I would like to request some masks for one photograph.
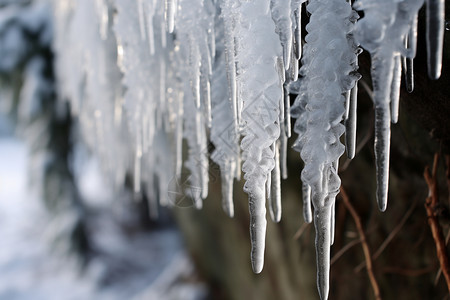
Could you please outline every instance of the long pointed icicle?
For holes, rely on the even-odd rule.
[[[357,118],[357,107],[358,85],[358,81],[356,81],[355,86],[351,89],[347,105],[348,105],[346,113],[345,124],[346,129],[345,132],[345,142],[348,159],[353,159],[355,155],[356,151],[356,140]],[[362,48],[358,48],[356,54],[358,55],[362,52]],[[358,66],[358,59],[356,57],[355,66]]]
[[[394,66],[392,83],[391,88],[391,120],[394,124],[398,122],[399,105],[401,77],[402,71],[401,61],[401,57],[399,55],[394,58]]]
[[[164,13],[165,20],[167,25],[166,26],[169,33],[171,33],[174,31],[175,23],[175,13],[177,8],[176,5],[175,0],[165,0],[165,15]]]
[[[377,59],[372,59],[372,69],[375,70],[380,67],[373,76],[375,111],[375,154],[376,166],[377,188],[376,194],[377,196],[377,200],[380,211],[385,211],[387,206],[389,175],[390,141],[390,131],[391,115],[389,103],[390,93],[390,87],[393,77],[394,59],[391,58],[386,61],[381,61]],[[379,71],[383,69],[383,73]]]
[[[347,156],[349,159],[353,159],[355,155],[356,149],[356,139],[357,117],[357,100],[358,88],[357,82],[350,92],[348,115],[347,119],[345,121],[345,128],[346,126],[345,136]]]
[[[281,131],[280,138],[280,166],[281,176],[283,180],[287,179],[288,175],[287,164],[287,160],[288,142],[288,138],[285,134],[284,123],[281,123],[280,126]]]
[[[302,185],[302,190],[303,210],[303,217],[305,222],[307,223],[311,223],[313,219],[311,205],[311,190],[310,186],[304,183]]]
[[[271,0],[270,6],[272,18],[275,23],[276,29],[275,27],[276,32],[279,36],[280,41],[283,49],[283,60],[284,66],[286,70],[289,68],[290,64],[292,46],[293,36],[292,29],[290,0]]]
[[[282,51],[270,13],[270,0],[256,0],[251,2],[245,1],[240,2],[239,11],[238,34],[240,42],[238,48],[238,54],[241,59],[239,67],[240,73],[238,90],[243,101],[242,120],[244,138],[241,143],[244,161],[242,168],[245,180],[244,191],[248,193],[249,197],[250,225],[250,234],[252,246],[251,254],[252,268],[255,273],[260,273],[263,269],[266,227],[265,188],[268,176],[275,166],[274,152],[271,147],[280,135],[279,115],[280,101],[282,101],[282,87],[277,65],[277,58],[281,56]]]
[[[307,6],[307,10],[311,13],[310,22],[307,27],[308,34],[305,39],[304,53],[300,73],[303,77],[300,83],[300,90],[291,112],[297,119],[294,130],[300,135],[293,148],[301,151],[301,156],[305,164],[302,174],[303,184],[311,186],[311,197],[314,208],[314,219],[316,231],[316,246],[319,296],[323,300],[328,298],[329,284],[329,268],[331,237],[331,209],[335,200],[336,190],[339,190],[340,180],[337,174],[336,162],[344,151],[344,147],[339,140],[344,131],[344,127],[341,123],[345,112],[345,98],[343,94],[352,88],[359,77],[355,72],[356,68],[356,46],[352,36],[354,24],[358,15],[345,0],[311,0]],[[316,49],[325,49],[319,53]],[[342,58],[336,62],[335,57]]]
[[[233,190],[233,184],[236,174],[235,170],[238,166],[237,158],[239,154],[235,152],[239,147],[237,132],[235,114],[233,110],[232,104],[229,100],[231,91],[227,86],[227,71],[225,67],[227,63],[225,42],[219,38],[216,42],[216,63],[213,70],[213,75],[211,85],[212,90],[211,105],[212,124],[210,138],[215,147],[215,149],[211,155],[211,159],[219,166],[221,174],[222,188],[222,206],[226,214],[230,217],[234,217]],[[219,34],[226,30],[223,22],[219,22],[216,29]]]
[[[413,92],[414,88],[414,65],[413,61],[415,61],[411,58],[403,57],[403,63],[402,61],[403,66],[406,89],[409,93]]]
[[[331,225],[330,241],[330,245],[332,245],[334,244],[335,236],[335,202],[334,202],[331,208],[331,216],[330,221]]]
[[[300,59],[302,55],[302,41],[301,30],[302,32],[301,25],[302,3],[306,1],[304,0],[291,0],[291,17],[293,26],[294,36],[293,51],[295,55],[296,60]]]
[[[238,105],[237,91],[235,50],[236,48],[234,37],[234,24],[236,17],[235,9],[232,7],[233,3],[229,0],[221,0],[220,5],[222,12],[224,27],[224,41],[226,66],[226,70],[228,85],[228,89],[229,101],[231,102],[233,115],[234,128],[238,130],[239,121],[238,110],[239,110]]]
[[[415,52],[414,46],[410,49],[406,49],[404,43],[404,38],[409,33],[418,9],[423,5],[423,0],[410,0],[407,6],[404,3],[390,0],[381,0],[377,2],[366,0],[360,0],[354,3],[354,8],[364,10],[364,18],[357,23],[356,33],[356,37],[361,46],[370,52],[372,61],[372,76],[374,91],[375,121],[375,151],[377,186],[377,200],[380,211],[384,211],[387,206],[389,174],[390,138],[390,127],[391,119],[390,100],[395,67],[396,63],[395,60],[398,55],[402,53],[407,56],[413,56]]]
[[[280,222],[282,213],[281,202],[281,194],[280,161],[280,150],[279,148],[280,146],[278,142],[274,145],[275,157],[275,166],[271,173],[271,186],[269,198],[270,199],[269,206],[270,215],[272,220],[277,223]]]
[[[445,0],[427,0],[426,5],[426,15],[427,25],[426,29],[427,47],[428,69],[428,74],[431,79],[437,79],[441,76],[442,60],[443,46],[445,26]]]
[[[417,42],[417,34],[418,18],[417,13],[414,17],[410,28],[408,34],[405,39],[405,47],[412,52],[409,57],[403,56],[402,59],[403,59],[402,63],[403,67],[406,89],[410,94],[414,89],[414,63],[413,63],[416,52]]]
[[[331,231],[331,206],[325,206],[317,209],[314,213],[314,222],[316,233],[315,243],[316,245],[317,269],[317,283],[320,299],[328,299],[329,287],[330,259]]]

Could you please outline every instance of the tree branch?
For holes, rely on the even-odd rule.
[[[374,293],[376,299],[381,300],[380,290],[376,279],[373,270],[372,259],[369,247],[367,242],[365,233],[359,216],[355,209],[351,203],[345,190],[342,185],[340,189],[340,194],[342,198],[345,205],[349,211],[353,218],[359,234],[366,262],[367,271]]]
[[[436,246],[437,255],[442,271],[444,275],[449,292],[450,292],[450,270],[448,256],[447,252],[444,238],[441,227],[439,223],[438,219],[435,213],[435,209],[439,203],[438,187],[437,178],[437,167],[439,159],[439,154],[436,153],[434,159],[432,174],[430,174],[428,165],[426,167],[424,173],[424,177],[426,181],[429,188],[429,195],[426,200],[425,206],[427,214],[428,219],[428,223],[431,229],[433,238]]]

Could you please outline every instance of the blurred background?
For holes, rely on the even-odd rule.
[[[317,299],[315,265],[314,228],[302,220],[300,172],[302,163],[297,152],[289,151],[289,179],[282,182],[283,214],[280,224],[268,223],[265,268],[259,276],[252,273],[250,263],[249,222],[247,196],[242,191],[243,182],[235,183],[235,218],[229,219],[221,209],[220,175],[217,167],[211,166],[209,194],[202,210],[195,210],[181,188],[178,195],[180,200],[174,209],[159,208],[159,218],[149,218],[149,198],[156,196],[133,192],[131,175],[120,189],[112,186],[102,173],[99,160],[84,143],[69,105],[58,97],[58,79],[55,75],[50,6],[27,0],[0,0],[0,299],[313,299]],[[430,81],[426,75],[426,56],[423,41],[424,32],[420,30],[418,55],[415,61],[415,91],[410,94],[402,87],[400,121],[392,127],[390,189],[388,210],[381,214],[376,207],[373,143],[373,115],[370,80],[370,60],[366,52],[360,56],[360,71],[363,75],[359,91],[358,122],[358,156],[351,162],[342,157],[340,164],[343,190],[336,203],[336,236],[332,251],[331,286],[330,299],[375,299],[374,290],[378,287],[381,299],[448,299],[448,287],[442,275],[424,204],[429,192],[423,173],[426,165],[432,165],[434,154],[440,153],[436,177],[439,187],[440,205],[433,208],[447,242],[449,238],[450,140],[450,91],[448,30],[446,36],[443,74],[439,81]],[[372,266],[367,271],[367,248]],[[420,23],[425,18],[421,10]]]

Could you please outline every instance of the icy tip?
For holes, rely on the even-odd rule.
[[[282,215],[280,210],[278,209],[274,209],[274,211],[270,210],[270,214],[271,218],[274,223],[279,223],[281,220],[281,215]]]
[[[328,281],[324,282],[321,282],[319,278],[319,280],[317,284],[319,296],[320,300],[326,300],[328,299],[329,291],[329,286]]]
[[[261,260],[252,260],[252,269],[255,274],[257,274],[261,273],[263,268],[264,262]]]
[[[376,201],[378,202],[378,207],[381,212],[385,212],[387,208],[387,201],[380,200]]]
[[[226,214],[229,218],[234,218],[234,209],[233,207],[225,206],[223,208]]]
[[[434,68],[436,69],[432,69],[428,71],[428,75],[431,80],[438,80],[440,78],[441,74],[441,68]]]

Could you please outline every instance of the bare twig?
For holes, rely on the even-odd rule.
[[[348,243],[343,247],[331,258],[330,265],[332,265],[347,251],[354,246],[360,243],[361,241],[361,239],[354,239]]]
[[[439,269],[437,273],[434,281],[434,285],[436,286],[440,277],[442,273],[442,268],[439,267]],[[448,243],[450,239],[450,229],[447,233],[447,234],[445,238],[445,245],[448,245]]]
[[[428,267],[420,269],[408,269],[396,267],[385,267],[381,270],[385,273],[391,273],[398,274],[406,276],[410,276],[414,277],[415,276],[419,276],[430,272],[437,266],[433,265]]]
[[[305,223],[307,222],[303,223],[299,229],[298,229],[293,238],[294,240],[298,240],[309,227],[310,223]]]
[[[414,202],[414,205],[412,205],[403,217],[399,224],[393,229],[389,235],[385,240],[380,246],[374,254],[372,258],[374,260],[376,260],[399,232],[406,222],[411,215],[415,207],[416,202]],[[366,263],[362,262],[353,270],[357,273],[361,271],[365,266],[365,264]]]
[[[431,229],[433,238],[436,246],[436,250],[438,259],[443,273],[446,281],[449,292],[450,292],[450,269],[448,256],[444,238],[441,227],[435,213],[435,209],[439,202],[438,190],[437,177],[437,169],[439,158],[439,154],[436,153],[434,159],[432,173],[430,174],[428,165],[425,169],[424,173],[424,177],[426,181],[429,188],[429,195],[426,200],[425,206],[427,214],[428,219],[428,223]]]
[[[374,293],[376,299],[381,300],[381,298],[379,286],[374,274],[373,270],[372,259],[369,247],[367,242],[365,233],[359,216],[355,209],[351,203],[347,194],[342,186],[341,186],[340,190],[340,194],[342,198],[345,205],[349,211],[353,218],[359,234],[366,262],[367,271]]]
[[[447,186],[448,190],[448,200],[450,206],[450,155],[445,155],[446,171]]]

